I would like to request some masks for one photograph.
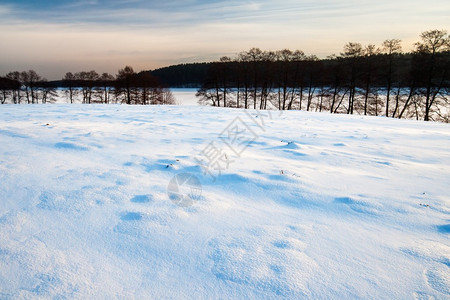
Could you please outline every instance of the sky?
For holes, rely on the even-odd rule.
[[[446,0],[375,0],[321,0],[317,1],[301,0],[275,1],[271,0],[245,1],[166,0],[162,1],[126,0],[80,0],[76,1],[34,0],[0,0],[0,77],[11,71],[35,70],[49,80],[61,79],[66,72],[95,70],[99,73],[107,72],[115,75],[120,68],[130,64],[136,71],[153,69],[174,64],[217,60],[223,56],[234,56],[255,46],[264,50],[299,49],[309,55],[314,54],[321,58],[342,52],[343,46],[348,42],[380,45],[385,39],[401,38],[404,52],[412,50],[412,44],[418,40],[421,32],[432,29],[450,29],[450,2]]]

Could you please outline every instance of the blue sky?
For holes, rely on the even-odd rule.
[[[224,55],[233,56],[237,53],[253,47],[259,47],[266,50],[297,49],[323,57],[341,51],[344,44],[350,41],[378,45],[385,39],[398,38],[402,40],[404,50],[409,51],[421,32],[431,29],[450,29],[450,2],[441,0],[420,1],[416,0],[345,1],[341,0],[299,1],[219,1],[174,0],[158,1],[126,0],[32,1],[17,0],[12,1],[0,0],[0,39],[2,43],[0,50],[0,76],[12,70],[34,69],[49,79],[59,79],[68,71],[74,72],[93,69],[99,72],[116,73],[118,69],[126,65],[131,65],[137,70],[151,69],[178,63],[215,60]]]

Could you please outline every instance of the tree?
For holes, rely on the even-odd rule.
[[[243,94],[244,100],[244,108],[247,109],[249,108],[249,104],[250,82],[250,67],[247,52],[242,52],[240,53],[239,53],[236,60],[237,64],[236,71],[237,69],[238,75],[237,73],[238,80],[237,80],[240,84],[237,86],[239,95],[238,100],[240,95],[242,89]],[[241,90],[240,88],[242,86]]]
[[[253,89],[252,93],[253,99],[253,108],[256,109],[258,95],[259,85],[260,84],[261,66],[260,62],[264,60],[264,53],[261,49],[257,48],[253,48],[244,54],[246,58],[250,64],[251,71],[250,72],[251,76],[251,80]]]
[[[307,85],[307,101],[306,110],[309,111],[313,102],[312,102],[316,89],[319,84],[319,77],[321,72],[320,67],[319,61],[317,57],[313,55],[306,58],[303,64],[304,72],[304,76],[306,76],[305,82]],[[303,94],[302,90],[300,94]]]
[[[267,103],[272,100],[272,94],[274,86],[274,64],[276,56],[275,52],[271,51],[265,51],[263,57],[261,64],[261,68],[260,72],[262,73],[261,79],[260,90],[260,98],[259,103],[260,101],[259,109],[267,109]]]
[[[0,77],[0,102],[1,104],[5,104],[12,93],[13,90],[20,88],[20,84],[21,83],[16,80],[11,79],[4,77]]]
[[[363,63],[364,85],[364,115],[367,115],[369,107],[369,96],[371,93],[371,87],[375,71],[376,60],[378,53],[379,55],[380,50],[376,48],[376,46],[372,44],[368,44],[364,49],[364,59]]]
[[[392,89],[394,69],[394,59],[397,55],[397,54],[401,53],[401,39],[388,39],[383,42],[382,47],[383,52],[387,55],[387,70],[386,77],[387,87],[386,92],[387,92],[386,96],[386,100],[385,107],[386,109],[385,114],[388,118],[389,114],[390,94]]]
[[[415,61],[420,63],[424,71],[422,80],[425,90],[425,105],[424,120],[429,122],[431,109],[437,96],[443,87],[445,81],[448,80],[449,56],[448,51],[450,51],[450,38],[447,34],[447,30],[430,30],[424,32],[420,35],[421,41],[415,43],[415,53],[420,58]]]
[[[219,102],[220,96],[214,89],[208,88],[207,84],[205,82],[204,86],[199,89],[196,94],[196,97],[200,98],[198,102],[201,104],[210,104],[213,106],[219,106]]]
[[[203,86],[198,92],[198,95],[202,97],[204,101],[212,101],[213,106],[217,106],[220,107],[222,101],[225,108],[227,105],[227,97],[229,93],[231,93],[229,86],[230,84],[230,62],[231,60],[227,57],[222,57],[219,62],[214,62],[209,68],[207,77]]]
[[[74,98],[78,93],[78,89],[76,88],[76,84],[75,79],[76,81],[76,76],[70,72],[67,72],[64,77],[63,80],[63,84],[66,89],[65,93],[69,98],[69,100],[71,104],[74,102]]]
[[[402,84],[403,86],[408,88],[406,99],[404,102],[403,107],[401,110],[399,107],[399,111],[398,118],[400,119],[406,114],[408,113],[407,109],[409,108],[411,103],[415,102],[413,98],[416,96],[416,91],[417,77],[414,75],[419,71],[414,69],[414,67],[416,64],[410,60],[409,58],[408,63],[404,63],[405,67],[402,70]]]
[[[348,42],[344,47],[344,51],[341,55],[348,63],[348,81],[349,93],[347,113],[349,114],[353,114],[355,98],[356,90],[356,80],[358,76],[359,68],[358,62],[359,64],[360,59],[363,55],[363,48],[360,43]]]
[[[231,92],[231,77],[230,79],[231,73],[231,63],[230,65],[231,60],[232,59],[226,56],[224,56],[220,58],[218,66],[219,68],[218,73],[219,71],[219,77],[222,81],[221,86],[222,84],[222,94],[223,106],[225,107],[229,106],[227,102],[227,97]]]
[[[43,104],[56,102],[57,94],[55,85],[49,82],[44,78],[39,82],[38,87],[39,92],[40,90],[41,99],[41,103]]]
[[[111,100],[110,97],[112,91],[113,81],[115,80],[114,76],[108,73],[102,73],[98,80],[98,93],[100,100],[101,103],[109,104]]]
[[[40,75],[38,75],[35,70],[31,70],[27,71],[24,71],[20,73],[20,80],[25,87],[25,91],[28,105],[29,103],[33,104],[38,102],[36,101],[38,101],[36,91],[37,93],[37,83],[42,79]]]
[[[277,81],[278,91],[278,109],[283,110],[291,107],[295,100],[296,91],[295,87],[299,80],[299,62],[307,59],[303,51],[298,50],[294,51],[287,49],[285,49],[280,51],[276,52],[276,60],[277,66],[276,73],[279,75],[275,77]]]
[[[344,68],[343,58],[335,55],[332,55],[327,58],[327,64],[328,66],[326,74],[328,77],[328,81],[330,88],[330,104],[329,109],[330,113],[336,113],[340,106],[343,100],[343,97],[347,94],[347,89],[345,88],[343,83],[345,78],[344,73]],[[343,96],[340,95],[343,89],[344,91]]]
[[[124,68],[119,70],[117,75],[116,78],[117,87],[118,87],[117,91],[119,94],[124,93],[125,93],[126,104],[131,104],[132,102],[132,93],[133,77],[136,73],[135,72],[131,66],[127,66]]]
[[[97,80],[99,79],[99,76],[97,72],[93,70],[89,71],[82,71],[75,74],[75,77],[82,89],[82,93],[83,97],[82,103],[86,103],[90,104],[93,98],[93,94],[95,85],[97,84]]]
[[[160,85],[157,79],[149,72],[140,72],[140,73],[132,75],[132,84],[135,89],[133,93],[134,99],[131,100],[136,104],[140,104],[144,105],[151,104],[159,104],[163,102],[162,95],[162,90]]]
[[[12,103],[16,104],[20,104],[21,102],[22,95],[21,92],[21,88],[22,84],[20,80],[21,80],[21,76],[20,72],[16,71],[12,72],[10,72],[5,76],[10,80],[12,80],[16,82],[16,83],[12,88]]]
[[[160,102],[157,104],[167,105],[171,105],[176,104],[175,98],[170,90],[171,89],[164,88],[163,87],[161,96],[160,98]]]

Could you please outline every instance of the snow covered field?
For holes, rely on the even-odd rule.
[[[172,88],[171,91],[176,100],[177,105],[199,105],[198,103],[198,99],[195,95],[197,91],[197,89],[193,88]]]
[[[393,119],[287,111],[283,114],[196,106],[56,105],[2,105],[0,114],[0,299],[56,298],[61,299],[145,299],[206,299],[285,298],[348,299],[357,298],[380,299],[448,299],[450,295],[450,130],[449,124],[417,122]],[[201,181],[194,196],[182,181],[180,193],[193,201],[186,207],[168,197],[168,184],[178,174],[188,174]],[[182,99],[184,104],[193,97],[186,92]]]

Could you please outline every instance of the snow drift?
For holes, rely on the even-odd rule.
[[[299,111],[263,112],[192,106],[58,105],[27,106],[3,105],[0,114],[0,299],[58,298],[232,298],[405,299],[446,298],[450,296],[450,201],[450,132],[447,124],[404,121],[383,118],[307,113]],[[185,173],[196,177],[201,184],[201,191],[190,205],[181,206],[168,198],[167,187],[175,175]]]

